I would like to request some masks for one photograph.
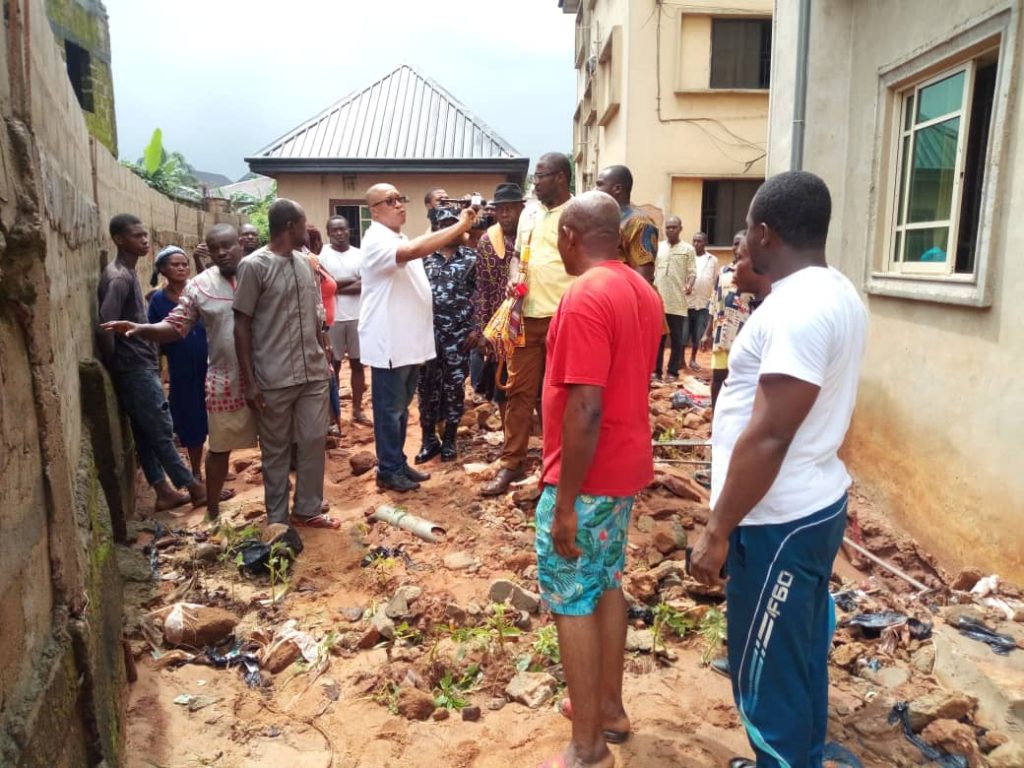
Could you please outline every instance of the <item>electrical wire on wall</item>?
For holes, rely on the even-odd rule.
[[[661,52],[662,24],[664,16],[665,0],[655,0],[655,8],[651,15],[657,14],[656,33],[656,111],[659,122],[663,124],[680,123],[690,124],[702,131],[723,156],[736,163],[744,166],[744,173],[748,173],[752,166],[767,156],[765,144],[752,142],[737,134],[720,120],[715,118],[665,118],[662,113]],[[727,147],[753,150],[760,153],[750,161],[734,157],[727,151]],[[717,127],[736,141],[730,141],[713,133],[706,124]],[[684,4],[672,4],[676,7],[685,9],[692,7]]]

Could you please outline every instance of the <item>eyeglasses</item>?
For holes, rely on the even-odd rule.
[[[399,203],[406,204],[410,201],[407,196],[401,195],[399,196],[390,196],[370,205],[370,207],[374,207],[383,203],[390,207],[393,207]]]
[[[560,171],[556,171],[552,172],[535,172],[533,175],[534,180],[545,177],[550,176],[557,175]]]

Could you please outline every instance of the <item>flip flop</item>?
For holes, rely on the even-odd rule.
[[[618,731],[605,728],[602,732],[606,742],[610,744],[624,744],[630,737],[631,731]],[[572,721],[572,707],[570,698],[563,698],[558,707],[559,713],[568,720]]]
[[[232,489],[222,489],[219,495],[221,502],[229,500],[236,495],[236,491]]]
[[[320,514],[315,516],[306,518],[294,516],[290,516],[289,520],[292,525],[298,527],[303,527],[327,529],[339,529],[341,525],[340,521],[333,518],[326,514]]]
[[[353,416],[351,420],[354,423],[359,424],[363,426],[372,427],[373,425],[372,421],[364,414],[361,412]]]
[[[728,764],[728,768],[756,768],[756,762],[746,758],[738,757],[733,757]]]

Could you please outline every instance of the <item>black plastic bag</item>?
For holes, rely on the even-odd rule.
[[[888,721],[890,725],[900,722],[906,739],[912,743],[929,761],[933,762],[941,768],[969,768],[969,763],[966,757],[959,755],[952,755],[928,745],[924,740],[911,729],[909,715],[909,706],[907,702],[903,701],[895,704],[888,717]]]

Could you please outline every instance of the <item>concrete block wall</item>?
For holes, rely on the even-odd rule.
[[[0,161],[0,484],[3,500],[0,510],[0,765],[56,768],[122,764],[125,672],[121,650],[121,586],[112,542],[124,537],[124,519],[133,515],[132,481],[133,463],[108,378],[94,359],[96,288],[100,271],[113,256],[106,225],[114,213],[134,213],[147,223],[156,246],[173,242],[192,247],[214,221],[240,222],[230,214],[209,214],[161,196],[125,167],[91,133],[67,77],[61,49],[51,30],[43,0],[5,0],[5,22],[0,33]],[[152,258],[140,263],[140,278],[148,280]]]

